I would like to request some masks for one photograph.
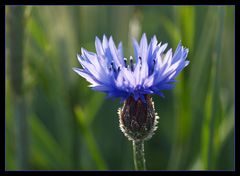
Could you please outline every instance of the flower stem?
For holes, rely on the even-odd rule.
[[[144,149],[144,141],[142,140],[138,141],[133,141],[133,156],[134,160],[135,170],[146,170],[145,162]]]

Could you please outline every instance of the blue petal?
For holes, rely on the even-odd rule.
[[[122,43],[121,41],[118,46],[118,53],[120,57],[120,58],[124,58],[123,52],[123,48]]]
[[[153,68],[152,69],[153,65],[153,59],[155,59],[156,52],[159,48],[157,50],[156,46],[157,48],[157,40],[155,34],[154,36],[151,40],[149,44],[148,53],[148,59],[147,57],[149,70],[150,72]]]
[[[105,57],[106,55],[107,63],[110,64],[111,63],[112,59],[111,51],[110,50],[107,37],[104,35],[103,38],[102,45],[104,52]]]
[[[142,36],[140,43],[138,54],[138,56],[142,58],[142,62],[147,62],[147,58],[148,52],[147,54],[148,45],[147,40],[145,32]]]
[[[159,51],[161,53],[163,53],[164,52],[168,45],[168,43],[163,44],[160,48]]]
[[[112,37],[110,37],[109,42],[109,46],[111,53],[112,54],[115,65],[117,67],[121,65],[124,65],[123,60],[123,58],[120,58],[119,54],[118,56],[118,52],[115,45],[113,40]]]
[[[89,82],[92,84],[98,84],[98,82],[95,78],[94,80],[94,77],[91,77],[93,76],[87,73],[83,70],[78,68],[73,68],[74,71],[78,74],[84,78]]]
[[[138,41],[137,43],[136,39],[133,38],[132,40],[133,44],[134,51],[134,55],[136,59],[136,63],[138,60],[138,56],[139,58],[138,54],[139,48]]]
[[[157,90],[164,90],[173,89],[175,85],[173,84],[162,84],[158,86],[155,86],[159,89]]]
[[[112,89],[108,86],[102,85],[93,85],[95,86],[90,86],[93,90],[98,91],[107,92],[111,90]]]
[[[143,103],[147,103],[145,98],[144,95],[140,94],[140,99],[141,99]]]
[[[101,56],[104,55],[104,52],[101,41],[100,40],[98,37],[96,37],[95,42],[95,46],[97,54]]]
[[[140,94],[136,93],[134,95],[134,99],[136,102],[139,98],[139,95]]]
[[[155,94],[159,95],[159,96],[164,98],[164,94],[160,91],[159,90],[158,88],[154,87],[151,89],[153,90]]]

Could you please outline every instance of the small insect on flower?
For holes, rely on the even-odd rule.
[[[96,53],[90,52],[82,48],[81,51],[81,55],[77,55],[78,60],[83,68],[73,68],[74,71],[91,83],[90,87],[94,90],[104,92],[110,97],[119,97],[123,101],[125,101],[124,109],[119,112],[121,117],[126,114],[127,111],[134,109],[135,112],[142,112],[146,115],[145,119],[134,120],[134,119],[143,117],[137,113],[131,112],[134,117],[130,118],[135,121],[130,124],[129,129],[139,129],[149,131],[154,131],[156,125],[150,125],[152,129],[144,128],[150,124],[146,124],[147,120],[148,109],[145,108],[145,112],[141,103],[153,110],[150,114],[155,114],[154,106],[149,104],[153,104],[149,94],[156,94],[163,97],[162,89],[163,90],[173,89],[176,76],[190,63],[186,58],[188,54],[188,49],[183,47],[180,41],[174,54],[170,48],[165,54],[164,52],[167,47],[167,43],[164,44],[158,43],[156,36],[153,36],[149,44],[148,44],[145,32],[142,36],[140,43],[139,43],[133,38],[134,58],[130,55],[129,60],[124,57],[122,43],[119,43],[117,48],[111,36],[108,40],[104,34],[102,42],[97,36],[95,40]],[[142,109],[138,111],[136,107],[141,107]],[[149,135],[147,135],[143,132],[144,135],[147,139]],[[150,118],[155,120],[158,118]],[[151,124],[157,124],[152,122],[151,122]]]

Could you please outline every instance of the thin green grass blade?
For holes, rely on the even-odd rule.
[[[107,170],[107,166],[105,162],[102,157],[98,147],[97,146],[96,142],[88,124],[87,123],[86,119],[87,115],[85,115],[80,107],[79,106],[74,109],[76,116],[80,129],[88,147],[88,149],[99,170]]]
[[[58,168],[66,169],[70,169],[71,164],[71,160],[65,153],[61,146],[54,138],[45,126],[39,119],[36,115],[33,114],[29,119],[29,122],[32,135],[31,138],[33,147],[32,148],[33,163],[38,166],[38,165],[44,167],[44,169],[60,169]]]
[[[224,27],[223,21],[224,19],[224,11],[223,7],[218,7],[217,11],[218,15],[217,24],[217,29],[218,29],[215,35],[216,39],[216,43],[214,43],[215,47],[211,60],[212,60],[211,74],[210,85],[205,105],[206,112],[205,119],[204,118],[202,133],[203,133],[202,138],[202,157],[204,165],[204,168],[207,169],[213,170],[215,168],[216,164],[216,152],[219,145],[220,140],[219,139],[219,135],[217,132],[218,127],[222,119],[222,110],[220,106],[220,93],[219,89],[220,85],[220,73],[221,53],[222,35]]]

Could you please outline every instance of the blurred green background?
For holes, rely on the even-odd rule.
[[[94,42],[96,36],[102,38],[103,34],[112,35],[116,43],[123,41],[125,57],[129,58],[133,51],[130,37],[135,37],[139,40],[143,32],[147,33],[148,41],[155,34],[160,42],[168,43],[169,48],[176,49],[179,40],[190,50],[188,57],[190,63],[177,78],[178,82],[175,89],[170,91],[165,91],[165,99],[154,95],[155,106],[160,118],[157,131],[151,140],[145,142],[145,152],[148,170],[235,170],[234,151],[234,38],[234,6],[6,6],[6,158],[6,170],[133,170],[132,144],[124,136],[119,128],[117,110],[121,105],[118,100],[105,100],[105,94],[92,91],[85,80],[72,71],[72,67],[80,67],[76,57],[82,47],[95,52]]]

